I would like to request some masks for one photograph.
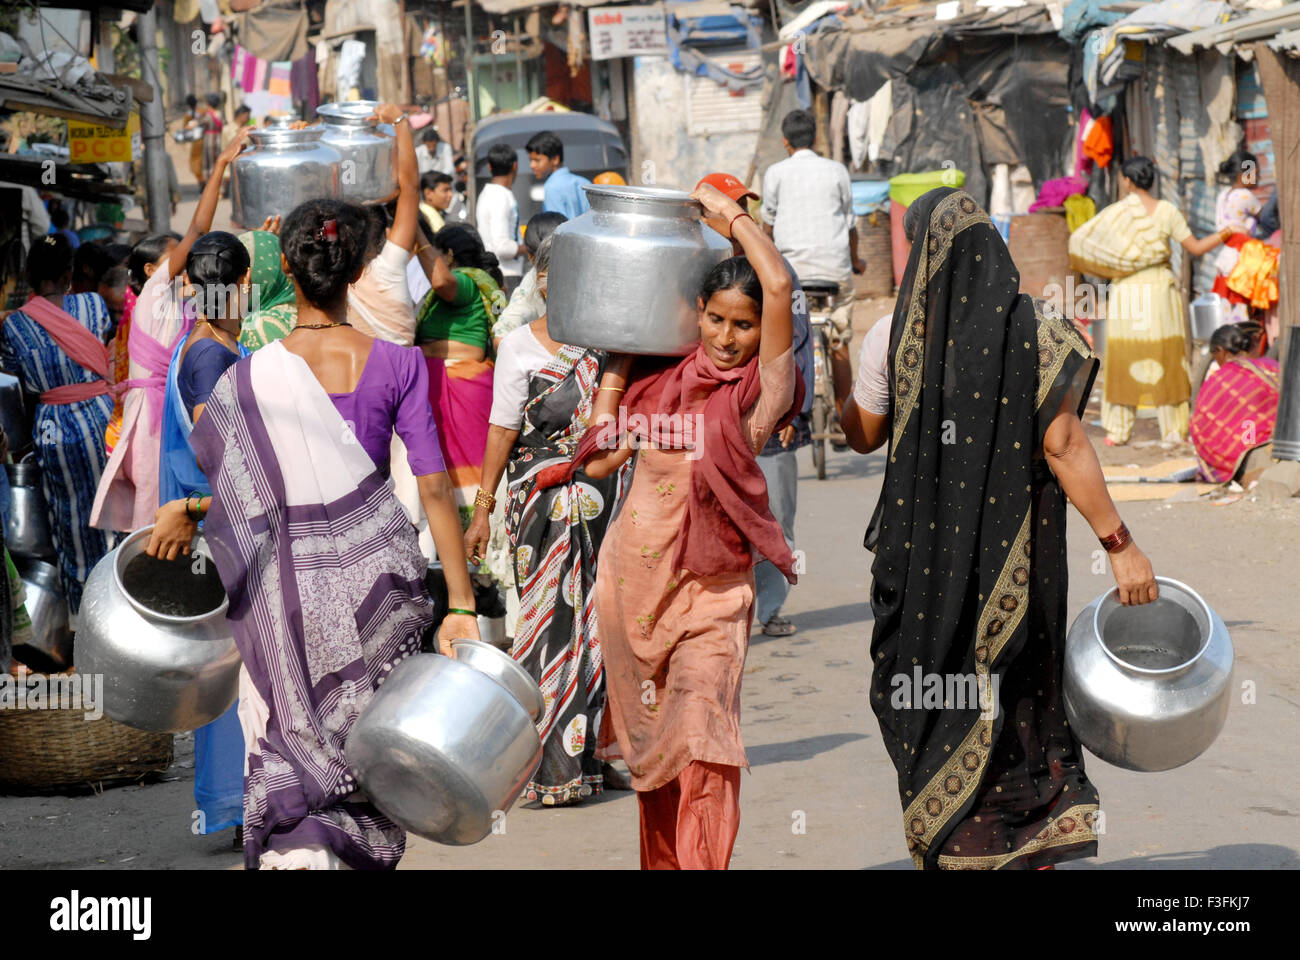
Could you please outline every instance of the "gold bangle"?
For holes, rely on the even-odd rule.
[[[597,388],[597,392],[604,390],[622,393],[626,391],[626,387],[601,386]]]
[[[495,496],[480,489],[476,494],[474,504],[476,508],[483,507],[485,511],[490,513],[495,507]]]

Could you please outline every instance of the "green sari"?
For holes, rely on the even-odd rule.
[[[251,264],[250,280],[257,297],[253,301],[259,308],[243,319],[239,342],[252,351],[284,337],[293,329],[296,322],[296,296],[292,280],[281,269],[281,248],[277,236],[269,232],[259,230],[242,233],[238,238],[248,251]]]

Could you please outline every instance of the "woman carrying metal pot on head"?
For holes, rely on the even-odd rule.
[[[871,704],[898,774],[906,843],[915,865],[925,869],[1039,868],[1096,853],[1097,792],[1084,773],[1082,748],[1066,721],[1062,698],[1067,578],[1065,497],[1069,497],[1108,550],[1121,602],[1140,605],[1157,599],[1151,563],[1133,541],[1109,496],[1097,457],[1079,421],[1098,365],[1075,326],[1041,302],[1019,293],[1019,274],[989,216],[963,191],[940,187],[910,206],[905,226],[913,244],[891,325],[873,327],[864,341],[859,378],[843,419],[849,444],[861,454],[885,445],[889,454],[882,491],[865,542],[874,553]],[[915,684],[934,676],[946,691],[959,682],[964,696],[929,699]]]
[[[595,604],[606,664],[609,707],[600,738],[601,756],[626,760],[640,803],[641,867],[648,869],[726,869],[738,830],[740,770],[748,765],[740,734],[740,686],[754,603],[754,563],[761,554],[794,581],[792,552],[768,506],[766,482],[755,457],[771,435],[800,411],[804,392],[792,353],[792,279],[777,249],[741,206],[711,185],[701,185],[691,196],[740,243],[746,255],[721,261],[706,277],[698,294],[699,347],[684,359],[610,358],[596,393],[592,424],[569,466],[539,480],[541,486],[572,480],[579,466],[599,482],[637,457],[629,491],[607,534],[598,559]]]
[[[230,602],[228,617],[244,664],[238,705],[247,755],[244,803],[244,861],[248,868],[394,868],[404,849],[404,832],[357,794],[343,749],[347,733],[393,665],[417,651],[434,615],[423,588],[427,565],[410,522],[388,485],[390,441],[394,431],[402,438],[447,580],[451,610],[439,630],[440,647],[449,653],[451,638],[479,638],[460,528],[429,407],[426,369],[420,352],[359,334],[347,322],[347,288],[363,270],[368,219],[360,207],[331,199],[303,203],[286,218],[281,233],[285,265],[293,280],[297,302],[296,326],[289,335],[236,363],[216,381],[189,440],[211,486],[211,497],[194,490],[184,501],[184,512],[165,508],[148,549],[151,554],[186,552],[199,519]]]

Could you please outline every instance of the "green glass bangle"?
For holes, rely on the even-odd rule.
[[[460,608],[449,608],[447,612],[449,615],[453,614],[464,615],[473,617],[477,617],[477,613],[472,610],[468,610]]]

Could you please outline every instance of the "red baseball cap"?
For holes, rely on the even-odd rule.
[[[698,182],[695,189],[704,184],[708,184],[714,187],[734,201],[739,202],[747,198],[761,200],[760,196],[745,186],[743,182],[734,176],[723,172],[718,172],[707,175]]]

